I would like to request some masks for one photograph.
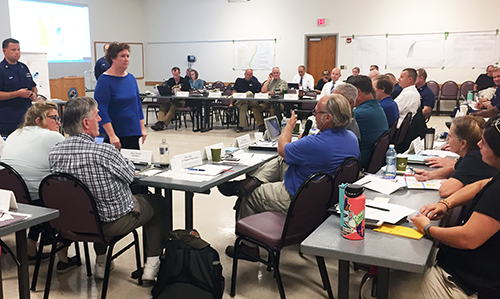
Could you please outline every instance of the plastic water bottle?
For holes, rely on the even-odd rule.
[[[283,116],[281,125],[282,127],[282,131],[283,131],[287,124],[287,120],[285,116],[284,118]]]
[[[166,141],[166,139],[162,139],[162,143],[159,144],[160,163],[161,164],[168,164],[169,162],[169,147]]]
[[[396,169],[397,155],[394,144],[390,144],[388,149],[386,153],[386,176],[394,178],[396,175]]]

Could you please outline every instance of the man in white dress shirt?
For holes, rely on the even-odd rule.
[[[400,94],[396,97],[395,101],[398,105],[399,111],[398,128],[408,112],[412,113],[413,118],[420,107],[420,95],[415,85],[417,77],[417,71],[413,68],[405,68],[401,73],[399,80],[399,85],[403,89]]]
[[[325,83],[321,92],[321,96],[332,94],[335,87],[335,85],[341,76],[341,73],[339,68],[333,68],[331,74],[331,81],[327,83]]]
[[[298,83],[300,87],[304,90],[314,90],[314,77],[308,73],[306,73],[306,68],[303,64],[298,67],[298,74],[294,76],[293,80],[292,78],[292,83]]]

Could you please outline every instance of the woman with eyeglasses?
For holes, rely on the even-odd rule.
[[[435,179],[448,179],[442,183],[439,190],[441,198],[449,196],[460,189],[464,186],[483,179],[490,178],[499,172],[497,169],[483,162],[478,144],[482,137],[485,122],[482,117],[469,115],[455,118],[451,124],[449,133],[447,137],[448,144],[451,151],[461,156],[456,162],[454,160],[442,158],[432,158],[428,159],[428,165],[436,165],[441,168],[431,171],[419,169],[415,169],[416,174],[415,177],[418,181],[425,181]]]
[[[38,189],[40,183],[44,177],[50,174],[48,155],[54,146],[65,139],[59,132],[61,121],[58,114],[57,105],[52,102],[48,101],[39,100],[26,111],[24,123],[17,130],[10,134],[6,140],[3,152],[1,157],[1,161],[14,168],[21,176],[26,183],[32,200],[34,204],[43,205],[39,200]],[[59,261],[56,267],[58,273],[65,273],[76,267],[76,258],[67,258],[67,248],[58,252]],[[38,239],[40,230],[36,227],[32,227],[28,235],[28,257],[30,261],[34,261],[37,247],[36,243]],[[48,258],[48,255],[42,255],[42,258]]]
[[[499,202],[500,174],[496,174],[493,178],[482,180],[466,186],[449,197],[437,203],[427,205],[422,207],[419,214],[411,218],[417,229],[428,237],[440,242],[441,246],[437,255],[437,264],[429,269],[423,274],[398,271],[391,272],[389,298],[498,298],[500,291],[500,206]],[[483,161],[496,169],[500,169],[500,116],[496,115],[487,122],[481,139],[478,143],[482,156]],[[430,223],[430,220],[441,219],[450,208],[466,205],[459,220],[461,224],[453,227],[440,227]],[[362,289],[362,298],[370,298],[371,284],[365,284]]]

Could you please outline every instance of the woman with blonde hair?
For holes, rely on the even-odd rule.
[[[432,158],[427,161],[431,166],[438,165],[443,167],[433,171],[429,171],[420,169],[415,169],[416,174],[416,180],[423,181],[434,179],[448,179],[442,183],[439,191],[441,197],[445,197],[449,196],[466,185],[483,179],[490,178],[498,173],[498,169],[491,166],[482,161],[482,157],[478,145],[484,130],[485,122],[482,117],[469,115],[455,118],[451,125],[447,140],[451,151],[461,156],[457,161],[443,158]]]
[[[3,152],[1,157],[1,161],[11,166],[19,173],[26,183],[33,203],[39,205],[43,205],[38,196],[38,188],[41,181],[46,175],[50,174],[48,155],[56,143],[60,142],[64,140],[64,136],[59,133],[59,128],[61,124],[60,118],[58,114],[57,105],[52,102],[48,101],[39,100],[26,111],[24,123],[17,130],[10,134],[6,140]],[[76,258],[67,258],[67,248],[58,252],[59,261],[56,268],[58,273],[65,273],[72,269],[76,266]],[[40,230],[36,227],[31,227],[28,237],[28,252],[29,260],[34,261],[36,252],[36,243],[38,239]]]

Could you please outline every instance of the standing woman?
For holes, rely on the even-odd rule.
[[[111,66],[108,70],[99,77],[94,94],[95,98],[98,103],[99,115],[102,119],[100,123],[101,130],[101,134],[106,133],[105,141],[113,144],[116,148],[139,149],[139,138],[142,137],[142,143],[146,140],[147,134],[144,123],[144,117],[137,82],[134,76],[126,71],[129,64],[130,48],[129,44],[114,42],[109,47],[105,57]]]

